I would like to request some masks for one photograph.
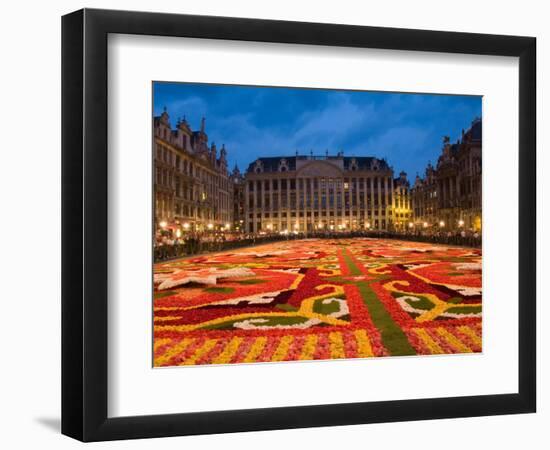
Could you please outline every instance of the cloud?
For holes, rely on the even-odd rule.
[[[189,118],[190,116],[193,121],[197,120],[197,117],[208,116],[208,104],[203,98],[195,96],[174,100],[165,105],[172,119],[178,119],[185,116]]]
[[[298,118],[293,140],[297,147],[320,149],[341,146],[346,137],[360,130],[374,120],[376,111],[374,105],[370,102],[360,106],[352,102],[349,95],[340,93],[330,95],[326,105],[321,109],[306,111]]]
[[[326,148],[332,154],[341,149],[348,155],[385,157],[396,171],[404,169],[411,175],[423,171],[428,161],[435,162],[441,149],[441,137],[445,135],[458,136],[462,127],[466,128],[474,117],[481,114],[481,99],[457,96],[390,93],[261,88],[191,84],[190,85],[159,86],[159,95],[155,97],[155,111],[161,112],[164,100],[173,123],[185,115],[193,129],[199,129],[201,116],[206,116],[206,128],[210,141],[226,145],[230,164],[237,162],[242,169],[259,156],[293,155],[296,150],[303,154],[324,154]]]

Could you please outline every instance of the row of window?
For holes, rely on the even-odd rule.
[[[384,219],[375,219],[370,223],[361,223],[361,221],[351,226],[348,224],[343,227],[343,224],[329,223],[302,222],[294,223],[276,223],[256,221],[247,222],[248,227],[247,231],[259,231],[276,232],[290,229],[297,231],[332,230],[330,231],[349,229],[355,230],[364,229],[386,229],[386,225],[391,226],[392,221],[387,221]]]
[[[256,213],[249,213],[248,215],[249,219],[255,218],[272,218],[276,219],[280,218],[283,219],[287,218],[304,217],[361,217],[386,216],[386,210],[376,210],[360,211],[341,211],[331,211],[327,213],[316,211],[312,214],[301,211],[298,213],[294,211],[290,212]],[[391,215],[391,211],[388,211],[387,215]]]
[[[228,190],[230,187],[230,179],[222,174],[213,174],[208,170],[197,165],[192,161],[177,154],[167,147],[159,144],[157,144],[157,161],[160,161],[175,168],[180,173],[197,179],[206,183]]]
[[[385,178],[385,183],[383,178],[374,177],[376,178],[350,179],[331,179],[321,178],[305,179],[301,178],[297,179],[250,180],[247,182],[249,191],[252,192],[255,190],[259,191],[263,189],[265,191],[276,190],[296,190],[296,187],[301,190],[311,189],[311,185],[315,190],[319,189],[324,190],[329,189],[346,190],[350,189],[357,190],[364,190],[365,185],[367,189],[385,189],[391,187],[391,178]]]

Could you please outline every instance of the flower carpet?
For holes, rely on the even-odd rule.
[[[481,352],[482,315],[481,251],[476,249],[394,240],[355,238],[351,239],[315,239],[286,241],[160,263],[154,265],[154,363],[155,367],[203,364],[218,364],[442,354]]]

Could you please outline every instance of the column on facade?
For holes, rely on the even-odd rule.
[[[341,179],[337,179],[334,181],[335,189],[334,187],[335,197],[335,206],[334,204],[335,212],[335,226],[336,224],[336,218],[339,217],[339,222],[337,226],[345,225],[346,219],[345,188],[345,183],[346,177]],[[341,207],[339,212],[338,210],[338,204],[337,199],[339,195],[341,202]],[[348,185],[348,192],[349,190],[349,183]]]
[[[250,232],[249,227],[249,203],[248,205],[249,199],[249,182],[247,179],[245,182],[243,191],[244,191],[244,206],[243,210],[244,216],[243,220],[244,220],[243,224],[246,232]]]
[[[313,231],[315,231],[316,224],[315,213],[317,211],[315,208],[315,202],[316,194],[314,186],[314,178],[310,176],[309,180],[310,190],[310,210],[312,226]]]
[[[301,212],[300,203],[300,198],[302,193],[301,186],[301,180],[300,178],[296,178],[295,185],[295,197],[296,201],[295,210],[295,221],[292,225],[294,230],[297,222],[299,231],[301,229],[300,210]]]
[[[382,209],[382,177],[377,176],[376,179],[376,192],[378,203],[377,213],[378,215],[378,227],[376,228],[380,229],[381,227],[381,223],[382,217],[381,213]]]
[[[290,231],[291,229],[292,231],[292,226],[290,222],[292,219],[292,209],[290,205],[290,178],[286,178],[286,229]]]
[[[257,198],[258,190],[258,184],[257,180],[252,180],[253,186],[253,231],[255,234],[258,230],[257,218],[258,206]]]
[[[349,203],[346,210],[346,206],[345,202],[343,206],[344,210],[342,216],[347,229],[351,228],[352,222],[351,217],[353,205],[352,202],[352,196],[353,188],[351,180],[353,179],[349,178],[348,179],[348,201]],[[342,186],[342,189],[344,189],[344,186]]]
[[[273,231],[274,224],[273,217],[274,206],[273,205],[273,178],[270,177],[269,180],[269,213],[270,219],[269,217],[269,222],[271,225],[271,230],[269,231]]]
[[[382,220],[384,224],[384,229],[388,229],[388,178],[387,176],[383,178],[384,182],[383,185],[385,186],[383,187],[384,191],[383,194],[384,198],[384,202],[382,206],[382,210],[384,213],[383,217],[382,215]]]
[[[278,231],[282,231],[282,222],[281,218],[282,212],[282,203],[281,205],[282,197],[282,187],[281,178],[278,178],[278,187],[277,191],[278,203],[277,209],[278,213],[277,222],[277,227]]]
[[[360,199],[360,182],[361,178],[357,177],[355,180],[355,213],[354,211],[355,224],[356,228],[360,228],[360,223],[359,221],[361,216]]]
[[[266,219],[266,215],[265,194],[265,179],[262,179],[260,183],[260,188],[261,186],[260,193],[261,199],[260,203],[261,215],[261,230],[265,231]]]
[[[368,215],[368,200],[367,181],[367,177],[363,176],[361,180],[362,180],[363,186],[363,204],[361,205],[363,209],[363,223],[360,224],[360,228],[365,228],[366,224],[369,220]]]

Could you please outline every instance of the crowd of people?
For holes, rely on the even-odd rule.
[[[305,233],[301,232],[285,233],[223,233],[219,232],[201,233],[189,232],[182,236],[174,236],[169,232],[157,232],[154,239],[154,261],[163,261],[171,259],[218,251],[224,251],[229,249],[262,244],[272,242],[292,239],[319,238],[335,239],[342,238],[364,237],[394,239],[473,247],[480,248],[482,241],[481,234],[476,231],[459,230],[454,232],[440,230],[436,231],[428,230],[399,232],[371,230],[357,231],[334,231],[325,230]]]

